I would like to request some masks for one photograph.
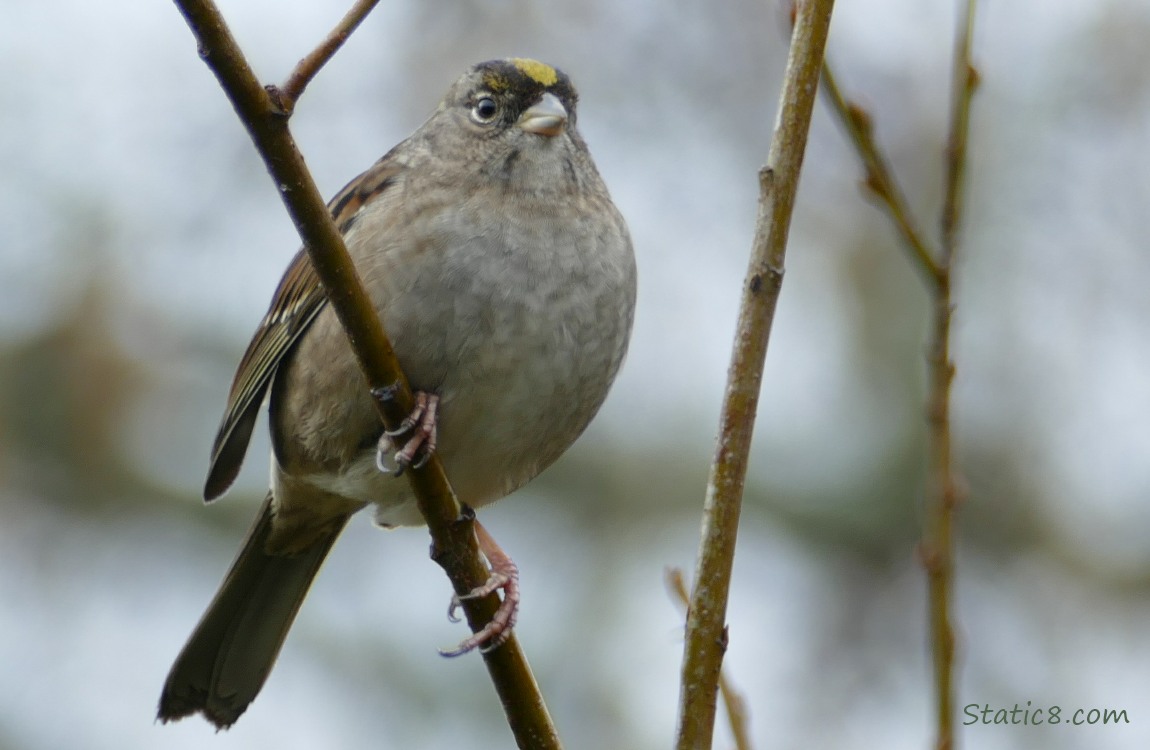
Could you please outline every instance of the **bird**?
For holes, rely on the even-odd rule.
[[[514,492],[554,462],[583,432],[605,399],[626,355],[636,304],[636,266],[631,237],[576,126],[578,94],[566,73],[537,59],[509,58],[480,62],[462,73],[424,124],[341,190],[327,206],[415,393],[416,409],[405,423],[407,437],[385,432],[347,339],[305,250],[293,258],[237,368],[212,452],[203,498],[211,502],[229,489],[240,469],[259,413],[266,400],[272,447],[270,489],[234,563],[166,677],[157,715],[163,723],[199,713],[219,729],[232,726],[254,700],[270,674],[292,623],[322,563],[351,516],[371,506],[376,524],[386,528],[424,524],[408,482],[395,476],[435,451],[461,504],[477,509]],[[497,647],[516,621],[518,568],[478,523],[477,540],[493,571],[482,593],[503,589],[503,601],[492,625],[461,644],[459,651]]]

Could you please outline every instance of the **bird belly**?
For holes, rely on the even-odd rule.
[[[600,237],[558,232],[537,216],[530,222],[505,221],[497,231],[465,228],[439,233],[428,231],[421,243],[372,249],[349,244],[412,388],[439,395],[437,450],[459,501],[477,508],[512,493],[552,463],[579,436],[601,405],[626,350],[633,305],[633,266],[629,246],[602,248]],[[328,492],[376,506],[377,521],[386,526],[422,524],[406,478],[397,478],[376,469],[375,433],[363,432],[375,417],[360,375],[350,373],[343,403],[309,406],[326,423],[310,433],[335,436],[351,422],[362,434],[341,444],[356,446],[353,454],[315,445],[307,481]],[[314,339],[338,336],[342,347],[347,343],[330,309],[323,312],[301,345],[315,345]],[[327,357],[327,361],[354,363],[354,357]],[[511,255],[508,245],[533,251]],[[435,262],[417,256],[432,253]]]

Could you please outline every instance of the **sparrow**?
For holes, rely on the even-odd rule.
[[[603,402],[627,352],[635,305],[636,271],[631,239],[576,127],[577,94],[567,74],[539,61],[513,58],[475,64],[458,79],[426,122],[338,193],[328,207],[417,397],[403,435],[385,433],[352,350],[305,250],[295,255],[238,366],[211,455],[203,497],[211,502],[228,490],[240,470],[258,414],[267,401],[272,445],[270,489],[237,557],[169,673],[159,703],[158,718],[166,723],[198,712],[220,729],[234,724],[261,690],[322,561],[353,514],[370,505],[380,527],[423,525],[409,482],[397,475],[435,451],[460,502],[478,509],[517,490],[554,462],[583,432]],[[518,568],[478,523],[477,538],[493,576],[476,594],[502,589],[502,605],[491,625],[461,644],[460,651],[498,646],[516,621]]]

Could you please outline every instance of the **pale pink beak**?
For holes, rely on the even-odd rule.
[[[564,106],[556,96],[550,93],[544,93],[541,98],[521,115],[517,123],[520,128],[527,132],[548,137],[554,137],[564,132],[568,119],[568,114]]]

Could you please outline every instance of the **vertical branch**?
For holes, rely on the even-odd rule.
[[[953,62],[950,119],[945,157],[945,193],[940,225],[942,244],[943,264],[949,265],[957,243],[957,233],[962,207],[971,101],[978,84],[978,71],[973,67],[971,50],[976,0],[965,0],[963,21],[957,30]]]
[[[760,194],[755,237],[743,292],[716,447],[706,493],[701,544],[687,620],[682,671],[677,749],[682,750],[706,750],[711,747],[716,710],[716,696],[727,639],[725,620],[743,490],[769,335],[782,281],[787,238],[834,0],[805,0],[799,4],[781,96],[779,114],[766,165],[759,172]]]
[[[906,245],[911,260],[923,273],[932,301],[931,333],[927,359],[928,381],[927,411],[930,473],[933,494],[927,504],[927,515],[919,548],[922,563],[927,574],[930,639],[935,681],[936,750],[952,750],[955,746],[954,721],[955,707],[955,640],[951,609],[955,576],[954,545],[955,508],[962,497],[953,460],[950,412],[950,387],[956,371],[949,351],[953,309],[952,274],[961,217],[971,102],[979,78],[970,58],[976,0],[964,0],[962,21],[957,31],[954,52],[949,124],[945,156],[944,196],[940,219],[940,249],[932,252],[913,223],[905,200],[873,136],[870,115],[840,94],[829,65],[824,72],[824,88],[831,104],[855,146],[867,175],[865,184],[885,206]]]
[[[734,742],[735,750],[752,750],[749,726],[749,715],[745,700],[726,675],[721,673],[719,683],[719,692],[726,709],[726,714]],[[681,570],[676,568],[666,570],[665,580],[673,596],[683,607],[685,613],[689,606],[689,593]]]
[[[937,750],[951,750],[955,747],[954,726],[955,702],[955,637],[951,615],[954,584],[954,513],[960,494],[953,461],[950,413],[950,387],[956,370],[950,356],[950,335],[953,309],[952,292],[952,271],[961,214],[971,99],[977,84],[977,74],[971,62],[971,41],[975,8],[975,0],[965,0],[964,20],[957,31],[954,54],[950,122],[945,157],[945,188],[940,220],[941,251],[937,268],[931,343],[928,358],[929,383],[928,410],[930,445],[931,478],[935,494],[929,509],[921,546],[922,560],[928,577],[929,609],[935,679]]]

